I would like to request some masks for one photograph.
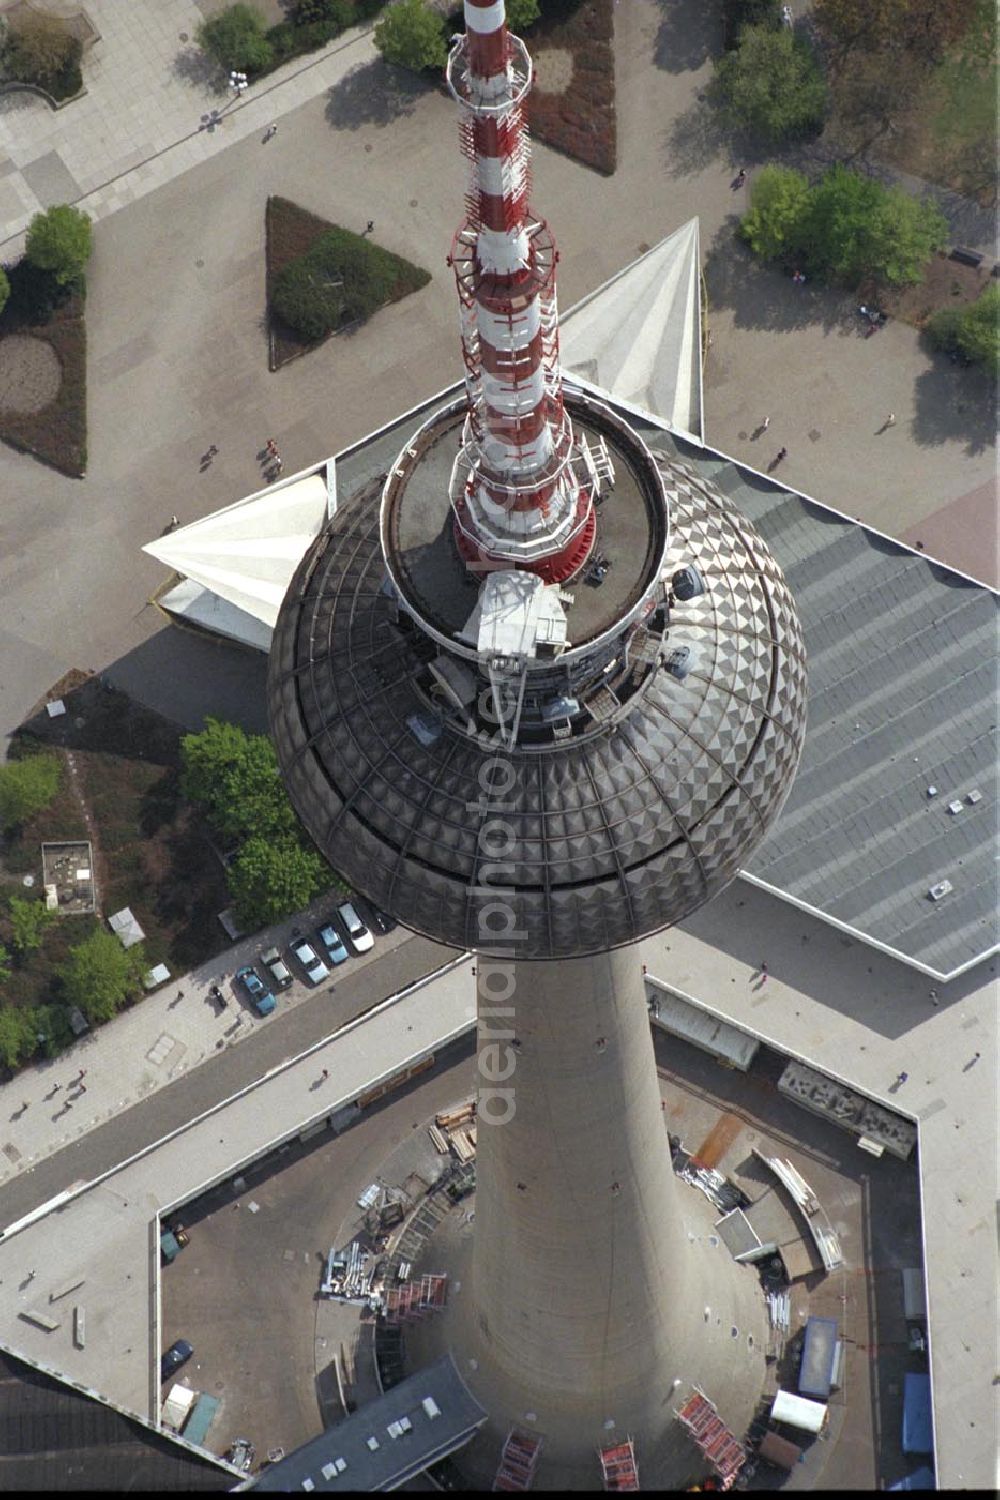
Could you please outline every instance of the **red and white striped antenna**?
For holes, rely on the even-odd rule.
[[[558,255],[547,223],[531,215],[529,149],[524,109],[534,70],[525,43],[508,32],[504,0],[464,0],[466,34],[453,39],[446,75],[450,91],[461,107],[461,149],[472,165],[464,223],[454,239],[449,259],[457,277],[468,411],[461,450],[452,473],[450,492],[457,545],[468,565],[480,572],[503,567],[529,569],[550,583],[565,581],[579,571],[590,555],[596,535],[595,494],[598,482],[587,443],[577,444],[563,402],[559,353],[555,271]]]

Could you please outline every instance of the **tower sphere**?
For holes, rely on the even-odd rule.
[[[464,395],[437,408],[384,474],[348,495],[303,558],[281,608],[271,647],[268,694],[273,737],[290,799],[327,860],[366,896],[417,931],[449,944],[518,960],[583,957],[634,942],[685,917],[731,880],[773,823],[791,787],[805,729],[805,659],[795,605],[765,542],[726,497],[683,466],[653,453],[620,411],[565,381],[559,369],[554,246],[549,229],[528,208],[529,179],[523,109],[531,68],[523,43],[507,35],[502,5],[466,0],[467,35],[454,40],[447,78],[462,111],[462,144],[473,167],[465,223],[452,244],[466,377]]]

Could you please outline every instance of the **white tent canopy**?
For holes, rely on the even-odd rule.
[[[695,217],[581,301],[560,319],[560,358],[565,371],[627,403],[659,416],[672,430],[703,439],[699,227]]]

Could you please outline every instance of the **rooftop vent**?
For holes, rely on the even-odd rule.
[[[379,1449],[380,1445],[377,1438],[372,1434],[367,1440],[367,1447],[373,1452]]]
[[[978,789],[973,789],[967,794],[966,801],[969,805],[974,805],[982,800],[982,792]]]
[[[673,574],[671,585],[674,599],[679,602],[688,602],[704,594],[706,590],[702,574],[693,566],[689,565],[680,569]]]
[[[667,672],[677,680],[683,682],[690,671],[690,647],[682,646],[672,649],[665,659],[664,665]]]
[[[956,799],[948,804],[948,810],[951,815],[956,815],[963,810],[963,804],[961,800]]]
[[[946,879],[933,885],[929,889],[928,894],[931,900],[936,902],[941,900],[944,896],[951,892],[953,888],[951,882]]]
[[[422,1399],[422,1406],[424,1411],[428,1418],[433,1419],[440,1415],[440,1409],[436,1402],[432,1397],[429,1396]]]

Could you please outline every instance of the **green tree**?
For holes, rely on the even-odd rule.
[[[0,984],[9,978],[11,973],[10,956],[6,947],[0,944]]]
[[[198,46],[225,69],[260,72],[268,67],[273,59],[273,52],[266,35],[266,24],[263,15],[251,5],[237,2],[201,23],[196,34]]]
[[[527,29],[539,18],[540,10],[538,0],[507,0],[506,9],[506,16],[509,29],[516,34],[520,34]]]
[[[142,945],[138,944],[126,950],[115,936],[102,928],[97,928],[86,940],[71,949],[67,959],[59,970],[67,1003],[78,1007],[92,1024],[110,1019],[140,987],[147,964]]]
[[[712,91],[730,125],[751,130],[771,142],[807,135],[821,128],[826,108],[827,92],[824,78],[810,46],[787,27],[746,26],[741,30],[738,47],[725,55],[718,64]]]
[[[203,733],[184,736],[181,742],[182,770],[181,787],[185,796],[203,808],[214,828],[226,838],[234,839],[256,833],[266,836],[293,834],[297,825],[280,776],[273,745],[266,736],[248,735],[238,726],[208,717]]]
[[[91,254],[91,223],[87,214],[71,205],[58,205],[34,216],[28,227],[25,253],[27,260],[39,269],[49,272],[59,285],[65,285],[78,278]]]
[[[812,269],[853,287],[868,277],[895,287],[918,282],[933,251],[945,242],[948,234],[947,222],[933,201],[914,198],[898,187],[886,188],[876,181],[837,164],[829,170],[811,192],[809,210],[803,229],[803,241]]]
[[[24,1060],[32,1055],[38,1046],[37,1037],[38,1033],[32,1012],[33,1008],[20,1008],[3,1005],[0,1009],[0,1063],[11,1069],[17,1068]]]
[[[340,31],[352,24],[355,18],[353,6],[346,0],[295,0],[292,12],[292,20],[295,26],[325,24],[330,26],[331,30]]]
[[[0,314],[2,314],[4,308],[9,298],[11,289],[9,280],[6,273],[2,267],[0,267]]]
[[[767,260],[798,252],[802,247],[803,231],[809,210],[810,190],[806,177],[796,170],[769,164],[754,177],[751,192],[751,207],[740,223],[740,233],[757,256]]]
[[[229,867],[228,879],[238,921],[246,930],[255,930],[285,917],[302,908],[332,881],[331,872],[317,852],[304,846],[294,834],[278,838],[252,837],[247,840]]]
[[[62,777],[62,766],[57,756],[46,753],[39,753],[0,766],[0,828],[8,830],[19,826],[44,808],[52,801],[59,789]]]
[[[961,355],[980,366],[995,378],[1000,374],[1000,285],[991,283],[974,303],[956,309],[946,308],[933,315],[928,324],[928,335],[936,347]]]
[[[418,71],[443,67],[447,59],[444,18],[423,0],[398,0],[375,25],[374,41],[377,48],[387,61]]]
[[[40,948],[45,930],[50,925],[54,915],[40,899],[25,899],[13,894],[9,900],[9,910],[11,925],[11,941],[14,948],[20,955]]]

